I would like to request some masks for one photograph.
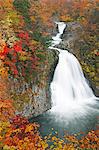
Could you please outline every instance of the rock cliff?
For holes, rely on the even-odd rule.
[[[9,90],[12,100],[13,98],[14,105],[16,109],[16,114],[20,114],[29,118],[41,114],[46,111],[50,109],[51,107],[51,97],[50,84],[53,78],[54,71],[56,67],[58,60],[58,55],[57,51],[53,50],[47,50],[47,57],[48,63],[45,65],[41,65],[41,73],[37,74],[37,76],[33,80],[26,82],[23,77],[23,79],[21,78],[20,80],[14,79],[10,77],[9,80],[10,89]]]

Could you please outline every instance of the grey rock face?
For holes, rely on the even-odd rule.
[[[54,49],[53,51],[49,50],[47,51],[48,55],[48,64],[46,65],[42,65],[43,72],[42,73],[37,75],[37,77],[35,80],[29,82],[23,81],[25,80],[21,78],[20,80],[15,79],[11,78],[9,79],[10,85],[10,92],[14,101],[14,103],[16,110],[16,114],[20,114],[27,117],[28,118],[32,118],[30,117],[36,116],[43,113],[51,108],[51,97],[50,84],[53,78],[53,76],[56,66],[58,62],[58,54]],[[42,83],[38,84],[36,83],[36,79],[37,79],[40,82]]]
[[[64,31],[64,33],[62,37],[62,39],[63,39],[61,43],[62,47],[62,48],[70,50],[68,51],[76,55],[77,57],[79,54],[79,49],[78,51],[75,47],[75,43],[77,43],[80,39],[81,41],[82,28],[80,24],[76,22],[69,22],[68,21],[67,26]]]

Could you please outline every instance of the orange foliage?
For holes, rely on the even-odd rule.
[[[24,117],[19,116],[15,116],[11,121],[10,123],[6,123],[4,125],[6,124],[6,128],[1,128],[1,132],[3,129],[3,133],[5,130],[5,135],[2,135],[2,131],[1,134],[1,139],[2,147],[5,148],[10,149],[14,148],[12,149],[23,150],[40,150],[38,149],[43,150],[45,150],[46,146],[47,147],[46,143],[42,140],[37,129],[38,129],[39,125],[38,125],[34,123],[29,123],[27,119]]]
[[[0,121],[6,121],[10,119],[14,116],[14,108],[11,100],[0,100]]]

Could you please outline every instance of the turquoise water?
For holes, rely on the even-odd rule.
[[[93,130],[97,128],[98,127],[99,119],[99,112],[97,110],[99,109],[98,105],[99,105],[97,100],[97,106],[96,104],[93,108],[93,105],[91,110],[91,105],[90,108],[86,114],[86,115],[80,117],[76,116],[75,116],[73,120],[73,118],[69,120],[61,117],[61,119],[60,119],[54,115],[49,112],[51,111],[48,111],[45,113],[41,115],[40,115],[37,117],[30,119],[30,122],[38,122],[36,123],[40,124],[40,128],[39,129],[40,133],[42,136],[43,137],[51,133],[53,134],[51,135],[56,135],[56,133],[55,131],[59,132],[58,133],[58,137],[62,138],[65,132],[71,134],[75,134],[82,133],[86,134],[91,130]],[[77,136],[79,137],[83,135],[84,134],[80,134],[80,135]]]

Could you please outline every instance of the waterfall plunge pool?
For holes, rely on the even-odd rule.
[[[95,110],[97,109],[95,107],[94,110],[91,106],[89,109],[87,107],[87,111],[85,115],[83,114],[80,116],[75,113],[76,114],[73,114],[72,118],[69,118],[69,114],[71,114],[72,109],[70,109],[68,114],[65,116],[54,115],[55,114],[50,113],[50,111],[48,111],[45,113],[41,115],[40,115],[37,117],[30,119],[30,122],[35,122],[39,124],[40,126],[39,130],[41,135],[43,136],[41,137],[46,137],[44,136],[51,134],[51,132],[53,136],[55,135],[56,137],[56,133],[58,133],[58,137],[61,138],[63,137],[65,133],[74,134],[78,134],[78,138],[88,133],[89,131],[94,130],[98,127],[99,122],[98,118],[99,112]],[[96,106],[97,108],[97,105]],[[81,134],[82,133],[84,134]]]

